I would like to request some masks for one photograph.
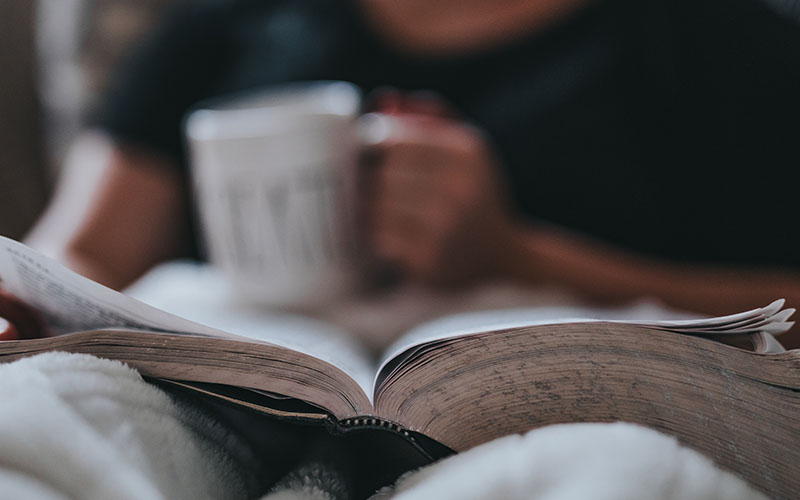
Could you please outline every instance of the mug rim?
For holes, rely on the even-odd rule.
[[[361,90],[354,84],[342,81],[313,81],[263,88],[241,93],[222,96],[198,103],[186,115],[184,127],[187,138],[194,141],[205,141],[242,139],[295,132],[299,127],[307,130],[327,126],[331,120],[355,120],[360,110]]]

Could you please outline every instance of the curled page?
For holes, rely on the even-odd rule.
[[[106,328],[121,328],[229,338],[237,338],[236,336],[183,319],[142,303],[77,274],[55,261],[39,254],[23,244],[0,236],[0,286],[38,310],[42,315],[51,334],[55,335]]]
[[[61,264],[36,252],[25,245],[5,237],[0,237],[0,286],[40,311],[52,336],[84,331],[104,329],[142,330],[182,335],[205,336],[248,342],[257,342],[276,345],[312,356],[334,365],[356,381],[368,395],[374,367],[362,349],[333,327],[309,319],[241,310],[232,310],[223,315],[221,303],[218,307],[207,306],[188,315],[203,324],[172,314],[101,285],[68,269]],[[188,313],[189,309],[175,312]]]

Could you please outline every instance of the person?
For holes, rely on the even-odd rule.
[[[529,284],[559,284],[600,303],[620,302],[644,295],[657,297],[674,307],[717,315],[762,305],[779,296],[800,305],[797,239],[792,223],[794,187],[784,179],[798,164],[796,145],[800,107],[800,32],[795,19],[760,0],[636,0],[481,1],[302,0],[277,2],[207,0],[181,3],[121,72],[93,122],[96,133],[82,138],[51,206],[26,241],[59,258],[79,272],[117,289],[126,286],[157,262],[196,252],[180,121],[192,104],[205,98],[289,81],[331,79],[352,81],[372,97],[372,108],[403,121],[403,134],[374,145],[365,213],[369,214],[368,245],[374,255],[400,269],[404,279],[432,286],[455,287],[501,277]],[[20,326],[23,305],[5,298],[0,313]],[[800,347],[798,331],[784,337],[787,347]]]

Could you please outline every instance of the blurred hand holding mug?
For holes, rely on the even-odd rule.
[[[372,96],[372,112],[362,116],[359,123],[366,161],[361,176],[360,205],[367,249],[377,262],[396,270],[402,279],[439,288],[458,288],[485,280],[509,278],[504,266],[516,244],[519,231],[509,203],[510,198],[501,166],[490,141],[485,133],[467,121],[436,94],[429,92],[404,93],[386,90]]]
[[[515,236],[507,197],[490,144],[481,132],[462,120],[441,99],[429,93],[407,94],[386,90],[371,97],[373,113],[358,117],[361,101],[357,88],[345,82],[313,82],[274,89],[205,106],[190,114],[187,125],[196,190],[210,259],[230,278],[237,295],[248,302],[272,306],[307,306],[323,303],[354,291],[364,280],[369,260],[395,267],[404,278],[432,285],[459,285],[497,274],[498,249],[508,248]]]
[[[202,105],[189,115],[186,125],[196,197],[209,258],[229,280],[237,298],[252,304],[280,307],[313,306],[353,292],[361,282],[358,270],[359,251],[355,223],[355,198],[358,145],[356,125],[361,103],[360,91],[346,82],[311,82],[282,87]]]

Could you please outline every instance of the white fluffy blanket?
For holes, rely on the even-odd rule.
[[[159,390],[145,383],[136,372],[118,363],[82,355],[51,353],[0,366],[0,498],[53,499],[143,499],[252,498],[254,481],[241,453],[247,447],[229,432],[200,412],[182,406]],[[710,461],[666,436],[630,424],[575,424],[549,427],[498,440],[404,476],[395,487],[380,491],[373,500],[505,498],[510,499],[536,498],[549,500],[584,499],[763,499],[739,479],[714,467]],[[311,479],[288,490],[271,493],[264,500],[331,498],[323,486]]]

